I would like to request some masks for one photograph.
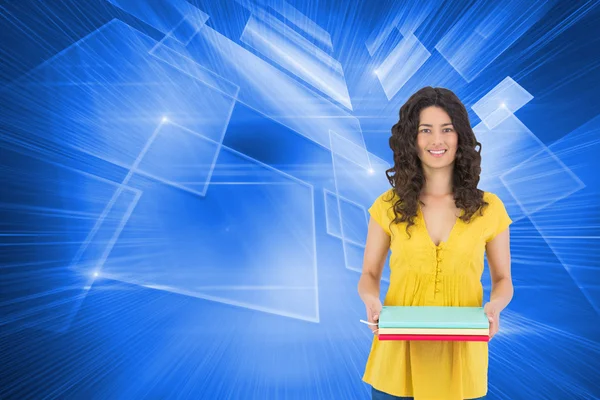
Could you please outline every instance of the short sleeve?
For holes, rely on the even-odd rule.
[[[489,225],[486,230],[486,244],[492,240],[500,233],[507,229],[512,222],[513,222],[507,212],[504,204],[500,198],[496,195],[491,193],[486,201],[490,204],[485,212],[488,216]]]
[[[390,196],[393,189],[390,189],[377,197],[377,198],[368,210],[372,218],[381,226],[388,236],[391,236],[390,225],[392,220],[389,213],[394,203],[390,201],[392,196]]]

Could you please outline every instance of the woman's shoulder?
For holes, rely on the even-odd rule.
[[[387,190],[379,194],[379,195],[376,200],[377,201],[383,203],[388,203],[392,204],[396,202],[398,198],[394,188],[391,188]]]
[[[505,205],[501,198],[494,192],[484,191],[483,200],[488,205],[484,205],[483,210],[483,214],[495,214],[504,213],[506,209]]]
[[[496,193],[488,191],[483,191],[483,199],[485,202],[490,204],[490,205],[498,203],[502,203],[502,201],[498,195]]]
[[[483,200],[488,203],[497,200],[495,199],[499,197],[494,193],[489,191],[483,191]]]
[[[502,199],[497,194],[490,192],[484,192],[484,200],[489,204],[483,212],[484,217],[482,220],[487,222],[486,233],[486,243],[493,239],[497,234],[507,228],[513,222]]]

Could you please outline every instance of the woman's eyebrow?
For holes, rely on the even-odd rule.
[[[433,125],[429,124],[421,124],[418,126],[422,126],[433,127]],[[439,125],[441,126],[454,125],[451,123],[445,123],[443,124]]]

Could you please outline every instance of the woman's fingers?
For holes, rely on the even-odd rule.
[[[374,318],[374,314],[371,308],[369,307],[367,307],[367,320],[368,322],[376,324],[377,322],[378,321]],[[378,327],[377,325],[368,325],[369,328],[374,334]]]
[[[367,320],[372,323],[377,324],[379,320],[379,315],[381,311],[382,307],[381,303],[379,299],[375,299],[371,301],[368,301],[366,304]],[[377,334],[378,329],[378,325],[369,325],[369,327],[374,334]]]
[[[490,318],[490,329],[489,327],[490,333],[490,340],[492,339],[499,330],[499,316],[497,315],[494,317]]]
[[[370,322],[377,323],[378,323],[378,317],[372,309],[371,312],[372,317],[370,321]],[[373,333],[376,333],[378,329],[378,325],[371,325],[370,327]]]
[[[490,334],[490,339],[499,331],[500,317],[500,312],[496,303],[490,301],[484,305],[484,311],[488,318],[490,325],[489,324]]]

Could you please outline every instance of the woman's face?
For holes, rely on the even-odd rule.
[[[424,168],[437,169],[452,166],[454,162],[458,144],[458,135],[451,121],[450,117],[445,110],[439,107],[431,106],[421,110],[419,122],[417,139],[418,155],[422,163]]]

